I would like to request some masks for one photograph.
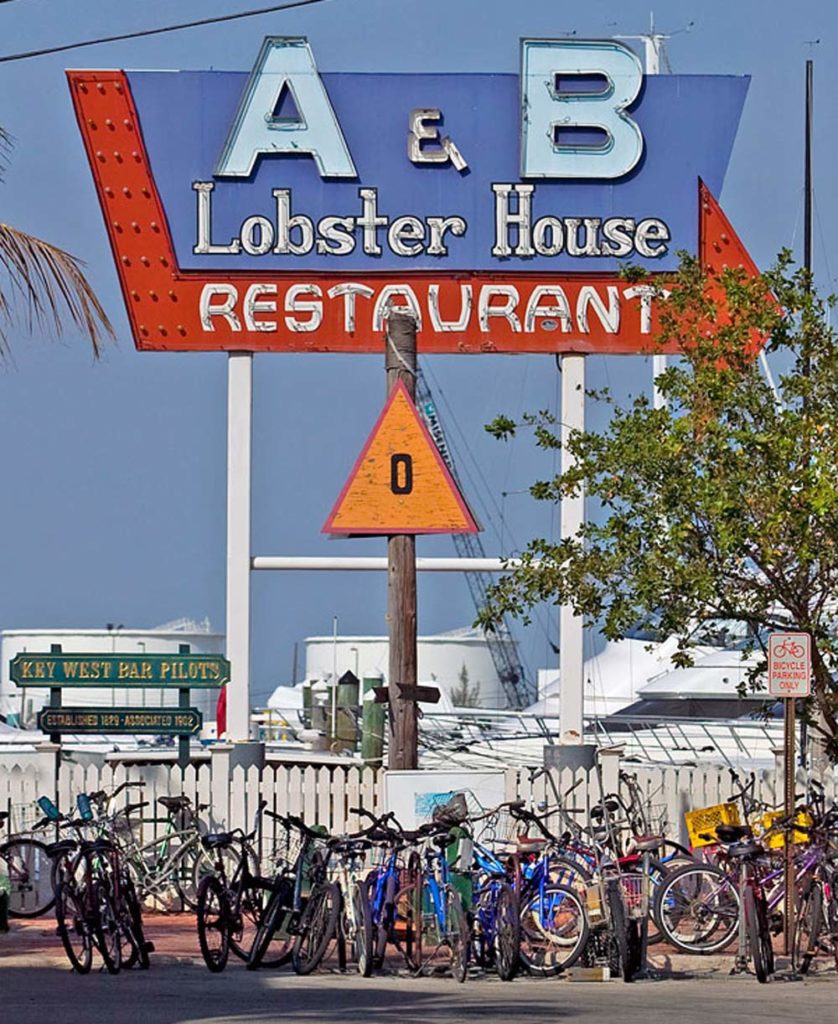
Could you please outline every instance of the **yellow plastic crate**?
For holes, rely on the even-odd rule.
[[[722,824],[737,825],[741,824],[738,805],[730,802],[698,809],[685,813],[685,820],[691,846],[697,848],[712,845],[715,841],[715,827]],[[709,839],[702,838],[702,833],[714,837]]]
[[[776,821],[784,816],[784,812],[780,810],[765,813],[758,821],[758,827],[763,832],[769,831]],[[780,849],[784,847],[786,833],[781,830],[768,836],[764,841],[764,845],[770,849]],[[792,845],[798,845],[810,841],[808,832],[795,829],[792,833]],[[799,812],[795,819],[795,824],[810,827],[813,823],[812,817],[804,812]]]

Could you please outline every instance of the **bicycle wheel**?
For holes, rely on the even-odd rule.
[[[620,973],[625,982],[632,982],[634,978],[636,954],[634,947],[634,937],[629,927],[630,923],[627,918],[621,890],[618,882],[612,882],[607,885],[606,896],[610,921],[610,929],[615,941]]]
[[[498,893],[495,908],[494,955],[498,976],[505,981],[512,980],[517,973],[520,955],[521,931],[518,901],[514,891],[508,883],[503,883]]]
[[[103,879],[96,879],[93,884],[93,902],[95,909],[95,916],[93,922],[93,937],[108,973],[113,974],[119,973],[122,962],[122,930],[120,920],[108,882]]]
[[[586,913],[578,893],[570,887],[552,885],[527,897],[520,914],[520,958],[530,973],[544,977],[553,976],[576,962],[587,942],[590,931]]]
[[[135,965],[144,970],[149,968],[151,944],[146,941],[143,927],[141,907],[134,884],[130,877],[122,881],[122,897],[120,918],[124,941],[123,950],[123,967],[130,969]]]
[[[393,933],[397,915],[398,882],[396,873],[388,872],[379,893],[378,888],[378,871],[371,871],[366,878],[366,896],[369,904],[372,927],[373,957],[373,967],[378,968],[383,965],[388,942],[397,940]]]
[[[5,863],[4,874],[8,875],[10,886],[8,906],[10,916],[24,918],[34,918],[48,911],[55,903],[55,895],[51,879],[51,861],[45,844],[37,840],[27,839],[14,839],[0,845],[0,864]]]
[[[754,966],[755,975],[760,983],[767,983],[773,970],[773,953],[764,902],[756,897],[752,886],[747,886],[744,895],[744,908],[746,927],[751,958]]]
[[[86,974],[90,972],[92,964],[92,948],[93,944],[92,933],[85,913],[83,896],[73,883],[61,883],[56,894],[56,915],[58,927],[58,933],[65,951],[74,970],[80,974]]]
[[[335,883],[325,883],[316,887],[310,896],[300,922],[299,933],[296,938],[292,954],[292,962],[295,972],[300,975],[306,975],[312,972],[324,958],[330,943],[335,935],[339,916],[341,895],[339,886]]]
[[[462,983],[466,980],[469,960],[469,928],[467,919],[460,895],[455,889],[449,887],[446,897],[446,940],[451,952],[451,968],[455,980]]]
[[[248,958],[247,967],[252,970],[261,967],[279,967],[290,961],[295,937],[288,931],[293,912],[294,886],[288,879],[281,879],[276,885],[263,914]]]
[[[248,962],[271,890],[269,883],[253,879],[249,884],[241,888],[241,894],[238,900],[238,912],[233,914],[230,938],[230,949],[239,958]],[[235,901],[231,892],[231,911],[235,906]]]
[[[353,953],[359,973],[364,977],[371,976],[374,964],[375,953],[373,935],[372,913],[368,880],[357,882],[352,893],[353,909],[355,921],[353,941]]]
[[[795,970],[802,974],[807,974],[818,949],[820,933],[823,926],[823,896],[821,886],[816,882],[812,882],[807,890],[800,898],[795,926],[792,954],[792,963]]]
[[[568,855],[551,855],[549,861],[548,875],[550,884],[562,885],[582,891],[586,889],[588,884],[593,877],[589,866],[583,859]]]
[[[214,973],[219,973],[224,970],[229,956],[231,924],[231,916],[227,893],[221,882],[214,876],[206,876],[202,881],[198,891],[197,906],[197,924],[199,944],[203,958],[209,970]]]
[[[739,896],[735,885],[727,874],[712,865],[687,865],[667,875],[655,891],[652,914],[665,941],[683,952],[695,954],[712,954],[722,950],[736,940],[738,930]]]

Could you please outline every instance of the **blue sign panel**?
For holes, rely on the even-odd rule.
[[[703,179],[715,195],[720,192],[748,86],[748,78],[712,76],[647,76],[627,112],[643,141],[633,167],[620,178],[549,178],[538,172],[522,177],[522,148],[530,137],[554,130],[550,123],[539,126],[522,117],[521,80],[513,75],[469,74],[325,74],[320,77],[346,147],[339,173],[323,177],[322,164],[312,152],[266,152],[252,160],[252,170],[232,176],[218,175],[252,75],[228,72],[129,72],[127,76],[139,117],[153,177],[162,198],[180,269],[349,273],[614,271],[624,261],[663,271],[677,266],[676,251],[697,249],[697,179]],[[279,90],[276,122],[299,126],[298,96]],[[441,141],[450,142],[459,160],[415,163],[409,157],[411,143],[423,153],[445,153]],[[428,134],[411,141],[411,124]],[[417,122],[414,112],[432,112]],[[608,142],[608,127],[597,129]]]

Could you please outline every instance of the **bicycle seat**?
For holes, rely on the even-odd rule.
[[[615,814],[619,809],[619,805],[614,799],[607,799],[604,805],[609,814]],[[591,817],[595,819],[601,819],[604,813],[602,804],[591,807]]]
[[[215,849],[231,845],[233,841],[234,837],[232,832],[219,833],[209,834],[202,837],[202,844],[208,849]]]
[[[747,826],[743,826],[728,824],[717,825],[715,831],[718,838],[724,844],[735,843],[750,836],[750,830]]]
[[[648,851],[655,851],[660,849],[663,843],[663,839],[661,836],[647,835],[635,837],[633,841],[633,845],[635,850],[640,853]]]
[[[329,840],[329,848],[335,852],[342,854],[356,854],[371,849],[373,844],[367,839],[338,839]]]
[[[191,806],[191,801],[189,797],[185,796],[164,797],[158,797],[158,802],[170,811],[175,812]]]
[[[758,856],[764,852],[763,848],[756,842],[752,840],[734,843],[727,847],[726,852],[729,857],[736,859],[748,858]]]
[[[515,842],[519,851],[524,852],[539,850],[544,848],[549,841],[543,837],[534,837],[521,835],[516,837]]]

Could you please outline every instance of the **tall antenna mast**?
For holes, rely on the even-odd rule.
[[[619,35],[614,38],[625,40],[636,40],[642,42],[644,47],[645,71],[646,75],[660,75],[662,62],[671,70],[665,51],[664,44],[672,35],[678,33],[664,34],[655,29],[654,12],[650,12],[650,21],[649,32],[636,35]],[[653,405],[655,409],[661,408],[665,405],[665,401],[657,385],[657,378],[666,370],[667,360],[665,355],[656,354],[652,356],[652,381]],[[679,31],[689,31],[693,24],[691,21],[686,28]]]

